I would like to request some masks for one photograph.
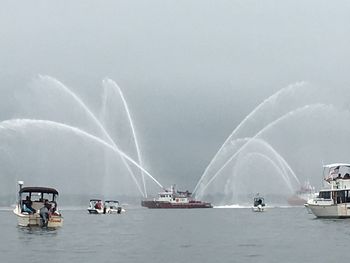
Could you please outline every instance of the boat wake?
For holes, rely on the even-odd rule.
[[[219,208],[234,209],[251,208],[251,206],[247,205],[243,205],[234,204],[230,205],[224,205],[214,206],[214,208]]]
[[[214,208],[225,209],[250,209],[253,207],[250,205],[245,205],[233,204],[231,205],[222,205],[214,206]],[[265,208],[269,209],[272,208],[291,208],[302,207],[304,206],[299,206],[281,205],[274,205],[270,206],[266,206]]]

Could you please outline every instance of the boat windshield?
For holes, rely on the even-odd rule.
[[[108,206],[115,206],[119,204],[119,202],[117,201],[105,201],[105,205]]]
[[[256,197],[255,199],[254,197],[254,206],[256,206],[264,204],[264,198],[260,197]]]
[[[331,199],[331,192],[329,191],[321,191],[319,194],[319,198],[327,199]]]
[[[34,192],[23,192],[21,193],[22,199],[26,199],[28,195],[30,199],[30,200],[34,202],[43,202],[46,200],[52,202],[56,201],[56,194],[52,193]]]

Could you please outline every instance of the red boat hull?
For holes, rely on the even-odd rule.
[[[293,197],[289,197],[287,201],[288,201],[289,205],[296,206],[304,206],[304,204],[308,203],[306,202],[308,201],[297,196],[291,196]]]
[[[145,200],[141,202],[141,206],[153,209],[183,209],[202,208],[213,208],[213,207],[210,203],[198,201],[195,201],[187,203],[173,203],[161,201],[147,200]]]

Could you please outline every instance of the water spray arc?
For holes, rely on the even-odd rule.
[[[120,151],[118,147],[101,123],[86,105],[79,97],[62,83],[56,79],[49,76],[45,76],[39,75],[40,80],[49,82],[55,84],[55,86],[63,91],[74,99],[80,107],[82,107],[87,114],[93,121],[97,126],[106,138],[111,145],[118,151]],[[125,160],[125,157],[121,155],[122,156],[122,160],[134,182],[138,185],[138,189],[140,190],[139,184],[129,165]],[[146,195],[141,189],[141,193],[143,196],[147,196]]]
[[[317,104],[313,105],[307,105],[290,112],[277,119],[266,126],[262,129],[253,137],[237,150],[224,164],[212,177],[209,181],[204,187],[205,190],[216,178],[220,173],[227,165],[229,163],[241,152],[245,149],[250,142],[257,138],[263,133],[278,123],[294,115],[302,112],[306,110],[312,110],[324,107],[327,107],[327,105],[321,104]],[[204,177],[202,176],[196,186],[193,192],[196,193]],[[299,181],[294,172],[293,173],[292,172],[293,176],[297,181]],[[203,189],[202,192],[204,191]]]
[[[304,86],[305,82],[298,82],[298,83],[291,85],[288,86],[278,91],[266,99],[261,103],[241,121],[238,125],[228,137],[219,149],[211,160],[208,165],[205,169],[201,177],[194,190],[194,192],[196,191],[199,184],[203,177],[204,178],[208,173],[210,168],[216,160],[224,148],[227,143],[232,140],[232,139],[247,122],[258,112],[263,108],[266,104],[271,103],[284,93],[295,89]]]
[[[89,139],[111,150],[117,154],[124,158],[136,167],[142,171],[151,179],[161,188],[163,187],[150,173],[141,166],[134,160],[119,149],[111,145],[102,139],[98,137],[84,131],[76,127],[61,123],[47,120],[22,119],[11,119],[13,120],[8,120],[0,122],[0,132],[11,130],[9,131],[15,131],[21,129],[25,129],[31,127],[40,129],[44,128],[51,129],[55,129],[59,131],[68,131],[79,136]],[[142,193],[140,185],[136,185],[141,193]]]
[[[235,153],[217,172],[214,176],[210,178],[210,179],[204,186],[198,185],[196,192],[199,196],[203,194],[210,184],[214,182],[214,181],[220,174],[223,169],[234,159],[239,156],[240,152],[242,151],[252,143],[257,143],[263,146],[264,147],[273,154],[273,155],[277,160],[279,165],[278,166],[287,183],[288,180],[289,184],[291,184],[289,177],[287,176],[288,172],[292,175],[292,177],[299,186],[300,182],[298,178],[292,169],[282,156],[281,157],[274,148],[264,140],[257,138],[246,138],[242,139],[236,139],[239,141],[243,141],[245,142],[241,148],[237,151]],[[277,165],[274,161],[273,164]],[[258,153],[262,155],[264,154]],[[200,191],[199,193],[197,192]]]
[[[247,158],[248,160],[248,158],[253,156],[257,156],[265,160],[271,164],[278,172],[282,177],[289,189],[291,193],[294,191],[292,184],[289,177],[288,176],[285,172],[284,166],[277,165],[275,161],[271,158],[265,154],[263,154],[259,152],[252,152],[248,154],[244,157]],[[297,182],[300,185],[299,179]],[[279,159],[277,160],[280,161]],[[281,164],[280,162],[278,163]]]
[[[143,167],[143,162],[141,157],[141,153],[139,145],[134,126],[130,112],[128,105],[122,92],[120,88],[117,84],[116,82],[111,79],[107,78],[105,78],[102,82],[105,89],[105,96],[107,96],[107,91],[108,87],[111,87],[113,91],[119,95],[122,100],[123,104],[124,107],[127,114],[128,120],[130,125],[137,154],[138,161],[141,167],[142,165]],[[144,174],[142,170],[141,172],[142,179],[143,185],[143,189],[145,196],[146,198],[147,196],[147,192]]]
[[[277,159],[278,163],[277,165],[276,162],[276,161],[265,154],[263,154],[260,152],[251,152],[248,154],[244,155],[243,159],[249,159],[256,156],[262,159],[267,161],[268,163],[272,165],[272,166],[278,173],[278,174],[282,175],[283,179],[292,193],[293,189],[289,176],[286,172],[285,168],[281,162],[280,162],[279,158]],[[237,165],[235,165],[233,171],[233,178],[235,178],[237,177],[238,169]],[[282,156],[281,159],[283,159]]]

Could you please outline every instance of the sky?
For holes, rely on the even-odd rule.
[[[183,188],[193,189],[208,164],[225,140],[239,123],[260,103],[279,90],[298,81],[306,81],[317,86],[337,89],[342,96],[349,97],[350,33],[350,1],[270,1],[178,0],[120,1],[116,0],[86,1],[15,1],[5,0],[0,2],[0,75],[1,121],[20,116],[15,105],[11,104],[12,91],[28,85],[40,74],[54,77],[76,92],[95,113],[101,105],[102,79],[108,77],[116,81],[122,90],[127,101],[132,115],[147,169],[165,185],[176,183]]]

